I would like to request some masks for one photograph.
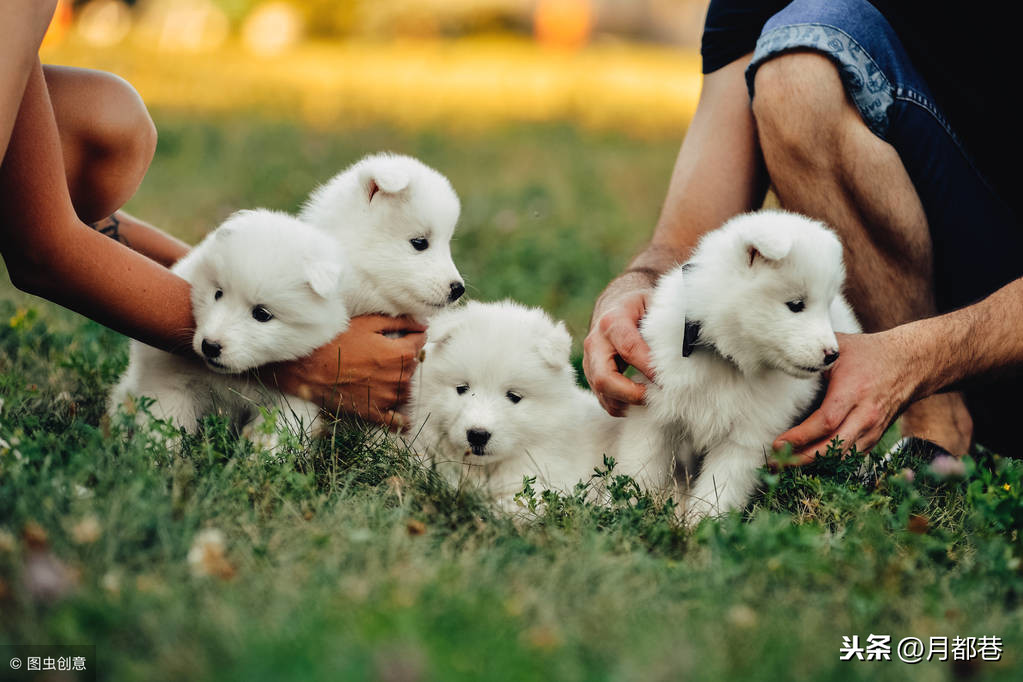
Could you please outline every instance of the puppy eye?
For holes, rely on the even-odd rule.
[[[410,244],[418,251],[422,251],[426,250],[429,246],[429,242],[427,238],[423,237],[415,238],[410,240]]]
[[[506,398],[514,404],[520,403],[522,396],[512,391],[508,391],[506,394]]]
[[[252,309],[252,318],[260,322],[267,322],[273,319],[273,314],[263,306],[257,306]]]
[[[788,301],[786,304],[790,311],[794,313],[798,313],[802,311],[805,306],[805,302],[801,300],[796,300],[792,301]]]
[[[469,390],[469,386],[466,384],[461,384],[454,387],[458,395],[463,395]]]
[[[215,292],[214,296],[214,300],[216,301],[221,299],[223,295],[223,291],[219,289]]]

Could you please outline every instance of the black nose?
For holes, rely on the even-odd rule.
[[[450,304],[456,301],[465,293],[465,288],[462,282],[451,282],[450,287],[450,291],[448,301]]]
[[[829,367],[832,364],[838,359],[839,355],[839,351],[826,351],[824,355],[824,364]]]
[[[201,345],[201,349],[205,357],[210,358],[216,358],[220,356],[222,348],[220,344],[216,342],[212,342],[204,339]]]
[[[480,429],[469,429],[466,434],[469,443],[474,449],[484,447],[491,437],[491,433],[488,431]]]

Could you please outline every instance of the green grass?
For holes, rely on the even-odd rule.
[[[553,498],[512,518],[498,515],[473,491],[452,489],[374,431],[340,423],[328,439],[295,446],[270,462],[214,420],[172,452],[162,446],[165,425],[139,431],[103,416],[104,394],[126,362],[126,341],[107,329],[4,288],[0,303],[0,643],[96,643],[103,680],[545,679],[612,680],[706,679],[776,680],[1018,679],[1023,641],[1020,600],[1023,595],[1023,465],[978,449],[960,478],[940,479],[912,454],[881,465],[867,485],[859,479],[860,458],[826,458],[811,467],[764,476],[764,493],[746,510],[688,533],[675,524],[670,506],[638,493],[628,480],[605,471],[593,481],[611,500],[602,507],[584,501],[584,493]],[[386,148],[418,155],[450,176],[465,205],[454,253],[478,299],[513,296],[567,319],[578,337],[584,329],[593,297],[649,231],[657,213],[677,145],[579,133],[570,127],[521,127],[459,139],[378,129],[315,134],[282,124],[158,117],[162,140],[152,172],[130,208],[192,241],[236,208],[260,204],[293,210],[312,185],[365,152]],[[1005,644],[1000,663],[839,662],[842,635],[909,637],[998,635]],[[186,557],[204,527],[223,531],[224,556],[213,554],[212,575],[195,575]],[[49,596],[32,584],[40,557],[59,561],[64,573]]]

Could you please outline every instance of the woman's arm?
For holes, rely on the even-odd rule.
[[[135,251],[144,255],[165,267],[169,268],[191,249],[186,243],[123,211],[118,211],[107,218],[90,224],[91,228],[121,243]]]
[[[188,346],[194,325],[191,312],[189,284],[159,264],[104,236],[79,220],[68,192],[60,140],[41,65],[37,59],[29,75],[4,159],[0,167],[0,249],[14,284],[25,291],[44,297],[153,346],[172,351]]]

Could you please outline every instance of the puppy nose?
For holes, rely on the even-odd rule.
[[[222,348],[220,344],[214,341],[212,342],[204,339],[201,345],[201,349],[204,356],[211,359],[220,356]]]
[[[824,352],[824,363],[827,367],[831,365],[839,358],[839,350],[831,351],[829,350]]]
[[[469,429],[466,433],[469,444],[474,447],[484,447],[491,437],[491,433],[488,431],[480,429]]]
[[[462,282],[450,282],[450,291],[448,301],[450,304],[456,301],[465,293],[465,288]]]

